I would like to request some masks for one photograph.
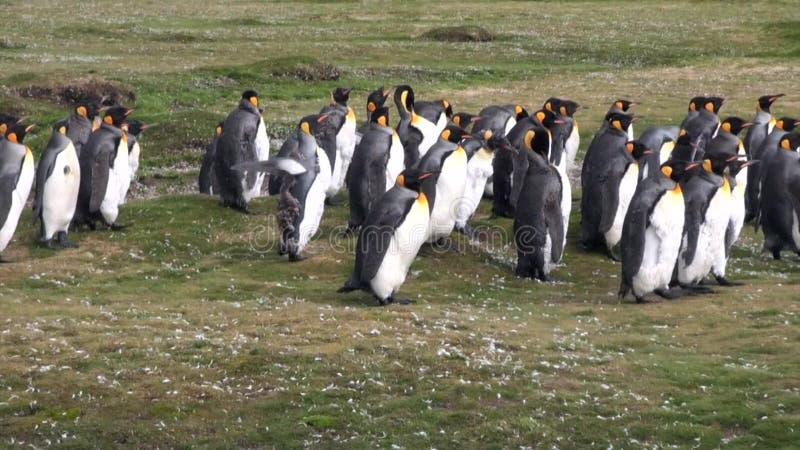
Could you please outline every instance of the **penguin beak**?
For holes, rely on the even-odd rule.
[[[728,163],[734,162],[734,161],[738,160],[738,155],[734,155],[727,158],[726,161]]]
[[[769,102],[771,104],[778,100],[779,98],[784,96],[786,94],[777,94],[777,95],[770,97]]]
[[[742,126],[741,125],[742,129],[750,127],[754,124],[750,122],[745,122]]]
[[[32,124],[33,125],[28,125],[25,129],[25,133],[27,133],[36,126]]]
[[[649,155],[654,153],[653,150],[649,149],[648,149],[644,151],[643,150],[642,155]]]
[[[425,172],[418,176],[419,181],[420,180],[423,180],[428,178],[434,175],[436,173],[434,172]]]
[[[564,124],[564,121],[560,119],[554,119],[553,122],[553,124]]]
[[[482,119],[481,118],[480,116],[477,116],[470,118],[470,123],[475,123]]]
[[[322,123],[327,119],[328,115],[329,114],[323,114],[319,116],[317,120],[317,123]]]
[[[684,170],[687,171],[693,170],[694,169],[698,167],[700,165],[696,162],[694,162],[687,165]]]
[[[124,112],[124,117],[128,117],[130,114],[134,112],[134,109],[127,109],[125,113]]]
[[[762,162],[759,160],[751,160],[749,161],[743,162],[740,167],[742,168],[747,167],[753,165],[759,164]]]

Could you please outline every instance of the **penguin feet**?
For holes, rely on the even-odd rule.
[[[339,206],[343,204],[344,202],[343,200],[339,199],[334,196],[335,197],[326,197],[325,200],[325,205],[328,206]]]
[[[660,297],[667,300],[672,300],[680,298],[681,295],[680,288],[674,288],[670,289],[657,289],[653,292]]]
[[[740,286],[744,284],[745,283],[732,281],[723,276],[716,276],[715,274],[715,278],[718,284],[721,286],[729,287],[734,286]]]
[[[468,224],[467,224],[462,227],[456,227],[455,230],[460,233],[464,235],[468,238],[472,240],[477,240],[478,236],[478,234],[475,229],[474,229]]]
[[[51,239],[45,240],[44,243],[47,248],[53,250],[59,250],[63,248],[61,246],[57,240],[52,238]]]
[[[387,299],[388,303],[392,303],[396,304],[405,305],[411,304],[412,302],[409,298],[394,296],[392,296]]]
[[[712,294],[716,292],[707,286],[695,285],[687,285],[683,284],[679,287],[688,295],[693,296],[697,295]]]
[[[780,249],[778,248],[773,248],[771,251],[773,259],[776,260],[781,260]]]
[[[612,260],[616,262],[621,262],[621,258],[617,255],[615,254],[611,248],[606,248],[606,255]]]
[[[109,224],[108,227],[111,231],[120,231],[125,229],[126,227],[127,229],[127,225],[125,225],[117,223],[111,223],[113,224]]]
[[[78,248],[78,244],[74,242],[67,239],[67,233],[62,231],[62,232],[57,233],[58,243],[61,247],[62,248]]]

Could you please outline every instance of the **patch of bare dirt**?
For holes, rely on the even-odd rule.
[[[72,105],[83,102],[89,102],[97,104],[124,104],[134,102],[137,97],[132,87],[124,84],[95,77],[84,77],[64,82],[54,82],[46,84],[36,84],[15,89],[15,94],[21,97],[45,100],[62,105]]]

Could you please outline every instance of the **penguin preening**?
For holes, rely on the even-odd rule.
[[[0,254],[4,251],[12,238],[30,192],[34,177],[34,161],[30,149],[23,144],[23,140],[34,125],[23,125],[17,118],[11,126],[7,126],[4,139],[0,139]],[[1,258],[0,262],[8,262]]]
[[[233,170],[232,167],[243,162],[268,160],[269,154],[269,141],[259,106],[258,94],[252,90],[248,90],[243,93],[236,109],[230,112],[224,122],[221,133],[217,142],[214,168],[219,187],[220,203],[225,206],[247,213],[247,204],[251,199],[259,195],[264,177],[263,173]]]
[[[632,293],[637,302],[643,302],[646,294],[653,292],[662,297],[671,299],[676,297],[675,291],[670,291],[669,286],[680,248],[685,218],[685,205],[681,186],[688,174],[697,167],[697,163],[671,160],[662,165],[656,177],[648,177],[641,182],[634,195],[625,216],[620,243],[620,251],[622,272],[619,295],[622,300],[628,293]]]
[[[430,213],[426,192],[430,192],[435,189],[432,173],[413,168],[405,170],[399,177],[396,184],[379,198],[375,206],[369,213],[360,231],[355,251],[355,266],[352,274],[338,292],[349,292],[355,290],[362,290],[372,293],[381,306],[389,303],[408,304],[410,300],[395,295],[404,282],[409,268],[424,242],[429,225]]]
[[[219,122],[214,131],[213,137],[206,147],[199,174],[198,181],[199,192],[204,194],[215,195],[219,194],[219,185],[214,168],[215,164],[217,144],[224,122]]]
[[[118,230],[125,227],[115,222],[119,212],[121,185],[124,180],[130,181],[126,136],[121,128],[132,110],[121,106],[116,106],[108,109],[99,128],[93,132],[79,156],[81,178],[78,201],[73,222],[77,225],[88,225],[93,231],[96,227],[96,222],[100,221],[113,230]]]
[[[759,222],[764,234],[764,250],[769,251],[776,260],[781,259],[781,251],[786,249],[796,252],[800,252],[800,221],[798,217],[800,210],[797,194],[800,160],[800,134],[793,132],[781,137],[776,149],[769,157],[762,160],[761,193],[761,200]]]
[[[517,254],[517,264],[515,270],[516,276],[534,278],[542,281],[550,281],[549,274],[553,266],[559,262],[563,253],[564,232],[561,208],[561,181],[556,169],[548,161],[546,152],[550,142],[549,131],[543,127],[537,125],[527,130],[524,137],[522,150],[528,161],[522,181],[522,187],[515,212],[513,228]]]
[[[35,193],[33,207],[34,222],[39,224],[37,238],[51,248],[65,248],[78,246],[67,239],[67,233],[76,209],[80,187],[80,163],[74,144],[66,135],[66,126],[62,125],[52,131],[51,137],[40,158],[36,173]]]
[[[348,222],[348,229],[357,230],[362,224],[375,201],[385,192],[392,187],[397,177],[403,169],[402,165],[404,156],[402,145],[395,130],[388,126],[389,116],[388,108],[382,106],[372,114],[373,122],[356,147],[347,177],[347,183],[349,198],[350,216]]]
[[[329,114],[337,112],[343,116],[342,120],[327,120],[325,127],[336,127],[335,134],[335,153],[327,151],[332,173],[331,182],[326,192],[326,198],[331,199],[339,192],[344,184],[348,168],[353,156],[356,143],[356,119],[353,109],[347,105],[352,88],[338,87],[331,94],[331,101],[329,106],[322,108],[319,114]]]

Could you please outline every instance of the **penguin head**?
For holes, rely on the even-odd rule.
[[[413,110],[414,104],[414,93],[411,87],[407,85],[400,85],[395,88],[394,97],[394,102],[398,109],[400,109],[410,114]]]
[[[648,155],[654,152],[638,140],[633,140],[626,143],[626,150],[634,159],[638,160],[644,156]]]
[[[381,107],[376,110],[372,112],[371,121],[373,123],[375,123],[385,127],[388,126],[389,120],[389,107]]]
[[[529,113],[528,112],[522,105],[518,104],[514,105],[515,116],[517,121],[521,120],[527,117],[529,117]]]
[[[699,166],[697,162],[684,161],[678,160],[669,160],[662,164],[660,170],[663,176],[672,180],[672,181],[679,182],[684,181],[694,173]]]
[[[215,136],[220,136],[221,134],[223,129],[224,121],[220,121],[215,128]]]
[[[705,104],[707,98],[704,96],[696,96],[689,100],[688,111],[693,112],[699,111]]]
[[[518,149],[515,148],[510,142],[507,136],[499,134],[494,134],[489,130],[485,130],[481,132],[481,136],[483,137],[486,144],[487,149],[493,152],[499,150],[512,151],[510,152],[518,153]],[[489,133],[487,140],[487,132]]]
[[[7,129],[5,133],[5,137],[8,141],[20,144],[22,144],[25,137],[32,128],[34,128],[34,125],[25,125],[18,121]]]
[[[543,103],[542,109],[556,113],[558,112],[562,104],[562,99],[555,97],[550,97]]]
[[[121,106],[113,106],[108,108],[105,112],[103,119],[104,123],[121,129],[127,118],[134,110]]]
[[[8,114],[0,113],[0,134],[5,135],[9,128],[20,122],[21,118],[18,116],[12,114]]]
[[[546,159],[549,150],[550,142],[550,132],[546,128],[538,126],[534,126],[526,132],[523,138],[523,144],[525,149],[541,156]]]
[[[775,127],[781,130],[785,131],[790,132],[800,124],[800,120],[795,119],[790,117],[782,117],[776,121]]]
[[[725,100],[723,97],[711,96],[705,98],[705,102],[703,105],[703,109],[716,115],[722,107]]]
[[[722,121],[720,125],[720,129],[724,131],[734,135],[738,135],[744,128],[750,127],[753,123],[747,122],[739,117],[731,116],[726,118]]]
[[[633,102],[625,99],[618,99],[613,103],[613,107],[620,110],[624,112],[626,112],[632,107],[636,105],[637,104]]]
[[[443,108],[445,115],[448,119],[452,119],[453,115],[453,110],[452,105],[448,100],[444,99],[443,98],[440,102]]]
[[[466,129],[473,123],[479,119],[479,117],[470,113],[462,112],[454,114],[451,120],[455,124],[462,128]]]
[[[138,136],[150,127],[150,125],[143,123],[138,120],[130,120],[127,125],[127,131],[134,136]]]
[[[352,88],[344,87],[338,87],[332,91],[331,96],[331,105],[338,104],[343,106],[347,106],[347,104]]]
[[[579,103],[569,100],[562,100],[561,104],[558,111],[560,115],[569,117],[571,118],[580,107]]]
[[[258,95],[256,91],[254,90],[247,90],[242,93],[241,99],[246,101],[256,108],[259,108],[259,104]]]
[[[471,137],[464,129],[456,125],[448,124],[445,128],[440,134],[440,138],[446,141],[457,144],[461,142],[464,139]]]
[[[548,129],[552,128],[554,125],[564,123],[556,115],[554,112],[542,109],[535,112],[533,116],[539,124]]]
[[[763,111],[770,112],[771,105],[781,97],[782,97],[786,94],[777,94],[773,95],[766,95],[759,97],[759,98],[756,104],[756,108]]]
[[[635,119],[633,115],[617,112],[610,112],[606,114],[605,119],[608,124],[612,128],[624,133],[627,133],[627,130],[630,125]]]
[[[437,172],[429,171],[423,171],[416,167],[412,167],[404,170],[396,179],[396,184],[416,192],[422,192],[426,187],[432,183],[435,184]]]
[[[730,174],[734,177],[738,175],[740,171],[746,167],[758,164],[760,164],[760,160],[741,160],[737,159],[733,161],[729,164],[729,168]]]
[[[369,94],[367,98],[367,110],[369,113],[373,113],[384,105],[391,91],[382,87],[380,87]]]
[[[91,102],[81,102],[76,105],[74,109],[74,113],[79,116],[83,117],[91,121],[98,115],[99,109],[97,105]]]
[[[781,138],[779,145],[780,148],[787,151],[800,151],[800,134],[793,132],[788,134]]]
[[[312,136],[318,131],[320,127],[328,118],[328,114],[313,114],[302,117],[298,124],[298,128],[301,132]]]

